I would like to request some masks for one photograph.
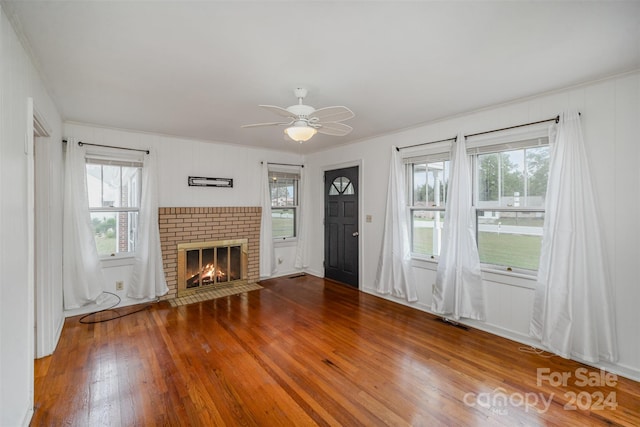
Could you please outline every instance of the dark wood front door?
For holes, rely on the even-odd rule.
[[[359,248],[358,177],[358,166],[336,170],[326,171],[324,176],[325,204],[325,250],[324,263],[325,277],[338,281],[357,288],[359,284],[358,261]]]

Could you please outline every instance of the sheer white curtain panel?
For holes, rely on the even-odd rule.
[[[274,248],[272,230],[271,195],[269,180],[269,169],[266,161],[262,163],[261,176],[261,218],[260,241],[260,256],[259,273],[261,278],[267,278],[272,276],[275,271],[275,265]]]
[[[307,176],[307,173],[304,167],[300,167],[300,173],[298,199],[297,219],[298,223],[298,231],[296,247],[294,267],[300,269],[307,268],[310,264],[309,260],[308,241],[309,227],[310,223],[309,218],[310,213],[308,209],[308,203],[310,191],[310,181]]]
[[[142,172],[142,188],[138,224],[137,246],[135,250],[135,261],[131,283],[127,296],[133,298],[140,299],[144,298],[151,299],[166,294],[168,290],[164,274],[160,242],[158,219],[158,197],[157,170],[155,152],[152,151],[144,157]]]
[[[87,192],[86,149],[79,146],[73,138],[67,138],[65,164],[65,175],[63,203],[63,290],[64,309],[68,310],[80,307],[96,301],[103,291],[104,287],[104,278],[94,239],[94,232],[89,213],[89,205]]]
[[[549,176],[545,204],[545,219],[533,314],[530,326],[530,334],[538,339],[551,351],[565,358],[576,357],[588,362],[608,361],[615,362],[618,356],[610,278],[607,273],[596,203],[595,203],[586,151],[582,133],[579,113],[574,110],[561,114],[559,123],[551,127],[549,140],[551,147]]]
[[[459,134],[452,148],[450,164],[450,176],[443,231],[444,236],[437,268],[436,282],[433,291],[432,311],[456,319],[465,318],[485,320],[484,295],[481,274],[480,264],[475,235],[475,214],[472,204],[472,184],[469,158],[467,154],[464,134]]]
[[[382,245],[376,277],[374,284],[377,292],[381,294],[390,294],[396,297],[405,299],[411,303],[418,299],[414,281],[411,276],[410,263],[411,256],[410,251],[406,197],[405,176],[400,156],[396,147],[392,147],[387,195],[386,209]]]

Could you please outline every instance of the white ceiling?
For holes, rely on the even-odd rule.
[[[4,1],[6,9],[26,39],[64,120],[120,128],[306,153],[394,131],[441,118],[634,69],[640,68],[640,1],[598,2],[551,2],[321,1],[29,1]],[[317,108],[344,104],[357,115],[346,123],[355,129],[346,137],[317,135],[304,145],[285,140],[281,127],[242,129],[241,124],[277,121],[281,118],[259,108],[258,104],[286,106],[296,103],[292,89],[300,85],[310,90],[305,102]]]

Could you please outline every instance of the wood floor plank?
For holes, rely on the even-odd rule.
[[[607,425],[640,426],[640,384],[618,376],[614,385],[577,385],[575,376],[579,369],[595,375],[600,371],[559,357],[546,357],[523,350],[520,344],[474,329],[460,329],[430,315],[335,283],[310,276],[280,278],[262,282],[263,290],[173,308],[167,303],[159,303],[137,313],[115,320],[88,325],[67,318],[55,355],[35,361],[35,411],[31,425],[112,426],[225,426],[312,426],[385,426],[472,426],[555,425],[560,426]],[[570,373],[573,378],[562,386],[545,380],[538,384],[538,368],[557,374]],[[596,408],[598,395],[612,396],[616,407]]]

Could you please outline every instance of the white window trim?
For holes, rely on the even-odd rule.
[[[505,270],[496,270],[488,268],[483,268],[481,265],[482,280],[488,282],[493,282],[533,290],[535,291],[537,275],[526,274],[514,271],[510,272]],[[433,272],[437,271],[438,261],[436,260],[412,257],[411,262],[411,266],[415,268],[433,271]]]
[[[478,207],[478,194],[476,186],[477,173],[474,158],[481,154],[506,151],[510,149],[521,149],[539,146],[549,146],[549,142],[542,143],[542,139],[548,138],[548,125],[543,129],[538,129],[523,131],[516,129],[517,132],[511,132],[506,136],[502,134],[494,138],[486,135],[470,147],[467,145],[467,152],[472,165],[473,193],[473,204],[472,208],[475,214],[478,210],[487,211],[514,212],[540,212],[545,213],[544,208],[536,207]],[[516,277],[533,278],[537,277],[538,270],[533,270],[496,264],[481,263],[481,271],[496,274],[508,275]],[[477,227],[477,214],[474,219],[476,237],[478,232]],[[538,140],[537,144],[532,141]],[[513,143],[513,148],[509,145]],[[525,144],[522,142],[530,142]]]
[[[119,255],[104,257],[100,257],[100,262],[103,268],[109,268],[134,265],[135,263],[135,254],[131,253],[128,253]]]
[[[405,166],[406,180],[406,201],[413,200],[413,196],[409,194],[413,185],[413,177],[409,178],[408,168],[410,164],[422,162],[434,162],[450,160],[450,156],[451,142],[440,142],[414,150],[404,154],[402,157],[402,162]],[[407,205],[407,222],[410,227],[410,254],[412,259],[431,262],[437,262],[440,257],[439,255],[427,255],[413,252],[413,220],[412,216],[414,210],[423,210],[441,212],[445,212],[447,206],[435,207],[416,207],[413,205]]]
[[[472,162],[472,156],[481,148],[501,145],[516,141],[530,140],[549,137],[549,123],[542,123],[536,125],[512,129],[495,133],[490,133],[466,138],[469,161]],[[502,266],[482,263],[481,268],[483,280],[496,281],[530,289],[534,289],[538,271],[515,268],[507,271],[508,266]],[[404,153],[402,160],[405,165],[429,159],[447,156],[450,152],[452,141],[434,143],[425,147],[421,147]],[[411,251],[412,267],[437,270],[439,256],[418,254]],[[476,191],[473,191],[473,209],[476,210]],[[407,214],[411,222],[411,206],[407,205]],[[528,212],[540,208],[523,209]],[[507,210],[507,208],[501,208],[498,210]],[[481,208],[486,211],[490,208]],[[406,190],[409,191],[409,185]]]
[[[271,173],[281,173],[285,175],[290,175],[290,178],[297,180],[295,200],[296,205],[292,206],[275,207],[271,207],[272,213],[274,209],[292,209],[295,211],[294,218],[294,236],[286,237],[273,237],[272,239],[275,247],[283,247],[292,246],[297,243],[299,232],[299,207],[300,193],[302,190],[300,186],[300,169],[298,166],[278,165],[269,165],[268,172],[269,178],[271,178]],[[268,184],[271,186],[271,179]]]
[[[289,247],[296,246],[297,242],[297,236],[296,237],[280,238],[274,238],[274,247]]]
[[[478,147],[482,147],[502,144],[516,141],[529,140],[538,138],[549,137],[549,123],[543,123],[541,124],[533,125],[529,126],[475,136],[468,137],[466,140],[467,151],[470,152]]]
[[[85,164],[112,165],[128,167],[138,167],[142,169],[144,165],[143,158],[141,154],[114,152],[110,149],[104,149],[99,147],[95,147],[86,153],[85,160]],[[132,265],[135,261],[136,251],[130,252],[118,252],[107,255],[98,255],[102,266],[107,268],[125,265]],[[107,212],[111,213],[128,212],[140,212],[140,205],[136,208],[122,207],[103,207],[93,208],[89,207],[88,212],[89,215],[94,212]]]

